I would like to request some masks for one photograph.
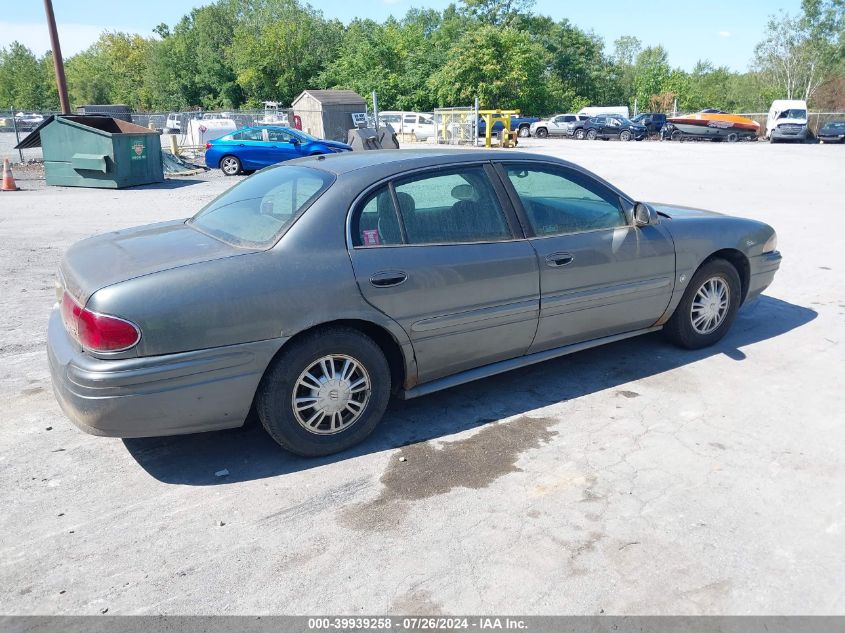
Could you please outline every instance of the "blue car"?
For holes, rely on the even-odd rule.
[[[258,126],[241,129],[206,144],[205,161],[209,168],[219,168],[227,175],[234,175],[247,171],[257,170],[278,163],[300,157],[352,151],[351,146],[338,142],[318,139],[302,131],[282,126]]]

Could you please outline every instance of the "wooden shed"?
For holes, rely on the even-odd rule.
[[[293,115],[300,117],[303,131],[319,138],[344,142],[347,138],[347,131],[354,127],[351,114],[356,113],[362,113],[367,111],[366,101],[356,92],[349,90],[305,90],[292,102]]]

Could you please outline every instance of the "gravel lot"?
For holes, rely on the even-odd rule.
[[[96,232],[189,215],[235,180],[211,174],[123,191],[46,188],[35,171],[20,171],[21,192],[0,194],[0,424],[0,613],[26,614],[216,614],[311,613],[845,614],[845,395],[845,239],[840,229],[845,147],[806,145],[579,142],[529,139],[520,146],[580,162],[640,199],[680,203],[758,218],[776,226],[785,264],[765,297],[743,309],[730,335],[719,346],[697,352],[680,351],[652,334],[408,402],[393,402],[381,427],[365,445],[336,457],[305,461],[283,452],[258,428],[184,437],[121,441],[84,435],[62,415],[51,393],[44,347],[54,274],[60,255],[72,242]]]

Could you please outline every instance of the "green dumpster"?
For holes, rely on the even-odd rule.
[[[148,129],[135,124],[105,116],[64,115],[49,118],[18,145],[23,148],[42,146],[46,183],[50,185],[109,188],[120,188],[164,181],[160,141],[160,131]]]

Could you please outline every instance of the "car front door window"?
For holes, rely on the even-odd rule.
[[[562,174],[551,169],[530,168],[506,167],[506,175],[520,199],[530,225],[537,236],[566,234],[625,226],[627,222],[619,204],[619,198],[612,191],[598,187],[586,179]]]

